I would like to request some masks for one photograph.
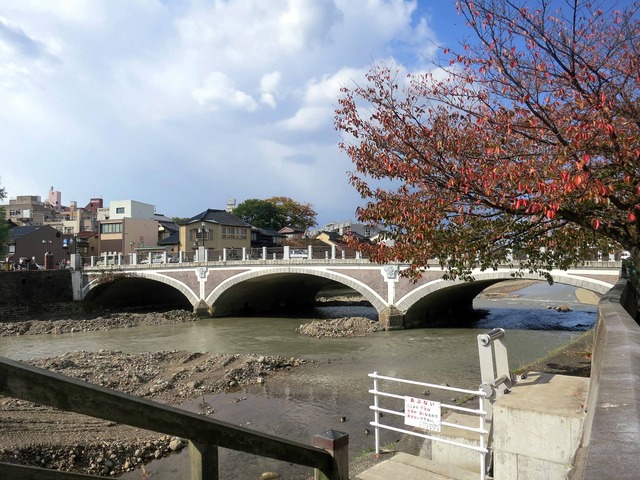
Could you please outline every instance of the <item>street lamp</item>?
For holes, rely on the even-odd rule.
[[[196,241],[195,245],[198,249],[198,261],[205,261],[205,235],[208,231],[208,230],[204,221],[202,221],[200,228],[196,232]],[[202,245],[200,246],[199,239],[202,239]]]
[[[200,237],[202,240],[202,244],[203,248],[205,244],[205,234],[207,233],[207,229],[205,225],[205,222],[203,221],[199,230]]]

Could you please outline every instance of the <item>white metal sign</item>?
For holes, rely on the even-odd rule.
[[[405,396],[405,424],[424,429],[439,432],[441,428],[441,403],[429,400],[409,396]]]

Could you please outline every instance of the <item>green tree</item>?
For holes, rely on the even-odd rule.
[[[188,222],[189,218],[187,217],[173,217],[170,219],[178,225],[186,225]]]
[[[249,199],[242,202],[235,207],[232,213],[236,216],[255,227],[279,230],[286,224],[286,219],[279,208],[274,204],[266,200],[254,199]]]
[[[267,199],[266,201],[274,204],[285,218],[283,226],[295,227],[305,230],[314,226],[317,225],[316,219],[317,214],[309,203],[300,203],[295,201],[288,197],[277,196]]]
[[[608,250],[612,246],[630,250],[636,267],[640,266],[640,28],[637,3],[616,4],[608,1],[500,0],[458,0],[458,9],[469,28],[469,38],[456,53],[446,49],[432,72],[405,76],[383,65],[373,65],[365,84],[343,87],[336,114],[336,129],[344,134],[341,146],[356,165],[349,180],[368,203],[356,212],[361,221],[385,224],[395,244],[366,247],[373,261],[386,262],[408,261],[413,265],[408,274],[418,275],[429,259],[438,258],[450,278],[471,278],[472,268],[493,268],[510,260],[509,249],[529,255],[515,266],[549,276],[551,268],[568,268],[595,247]]]

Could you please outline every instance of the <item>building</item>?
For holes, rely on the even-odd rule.
[[[365,238],[370,239],[379,235],[385,231],[384,227],[380,225],[373,225],[357,223],[347,220],[348,221],[335,222],[329,223],[323,226],[306,232],[306,236],[314,238],[324,232],[335,232],[341,235],[348,233],[356,234]]]
[[[154,218],[158,223],[158,238],[157,245],[163,250],[172,254],[178,254],[180,242],[180,228],[178,224],[171,219],[161,214],[155,214]]]
[[[166,239],[179,233],[179,227],[177,223],[173,220],[161,214],[156,213],[152,218],[158,222],[158,242]]]
[[[305,234],[305,230],[300,228],[294,227],[283,227],[277,232],[282,235],[288,239],[297,238],[301,238],[306,235]]]
[[[0,205],[5,210],[6,218],[19,225],[24,226],[49,225],[66,235],[76,235],[82,233],[85,237],[89,237],[89,232],[97,232],[97,209],[102,207],[102,198],[92,198],[89,204],[84,208],[79,208],[76,201],[71,201],[69,206],[62,205],[62,194],[51,187],[47,200],[42,201],[41,197],[33,195],[18,196],[14,199],[10,199],[9,204]]]
[[[68,207],[64,206],[57,212],[55,216],[45,223],[55,228],[64,234],[69,235],[79,234],[83,232],[93,232],[97,231],[97,220],[94,212],[77,207],[77,202],[72,201]]]
[[[136,252],[141,252],[158,249],[159,223],[155,218],[155,206],[131,200],[122,200],[118,201],[111,201],[108,208],[97,208],[98,228],[98,255],[109,253],[121,254],[125,255]]]
[[[351,239],[355,240],[359,243],[370,243],[370,240],[363,236],[356,233],[347,232],[347,234],[342,234],[338,232],[322,232],[315,237],[315,239],[325,244],[335,247],[338,254],[352,255],[356,251],[355,247],[349,244],[347,237],[348,234]]]
[[[121,220],[125,218],[138,219],[150,219],[154,217],[155,213],[155,206],[153,205],[131,200],[121,200],[117,201],[111,201],[108,208],[99,208],[97,218],[99,221],[108,220]]]
[[[17,197],[9,200],[9,204],[0,205],[0,208],[4,208],[7,219],[21,226],[41,226],[52,219],[56,218],[56,212],[49,206],[48,202],[43,202],[40,196],[26,195]]]
[[[282,234],[275,230],[255,227],[251,227],[251,247],[254,248],[282,246],[287,238],[286,235]]]
[[[50,189],[48,196],[48,204],[53,210],[57,212],[61,211],[62,207],[62,195],[60,191],[54,191],[53,185]]]
[[[198,250],[199,246],[208,249],[221,250],[225,248],[251,248],[251,225],[225,210],[208,209],[187,220],[186,225],[180,225],[180,250],[185,252]]]
[[[56,229],[48,225],[30,225],[26,226],[17,226],[10,228],[7,244],[7,253],[4,260],[14,263],[19,263],[21,259],[26,258],[33,264],[45,265],[45,253],[51,253],[53,264],[58,264],[63,261],[67,262],[70,256],[69,241],[69,237],[65,237]]]

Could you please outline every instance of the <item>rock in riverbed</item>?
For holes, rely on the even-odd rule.
[[[297,333],[317,338],[334,338],[364,336],[383,329],[378,322],[365,317],[344,317],[342,318],[327,320],[315,320],[306,324],[301,325],[296,330]]]

